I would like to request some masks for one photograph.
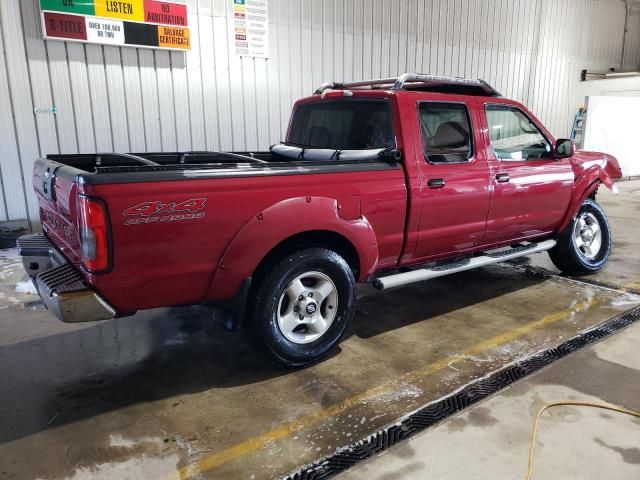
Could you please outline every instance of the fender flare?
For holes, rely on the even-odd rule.
[[[613,182],[609,176],[599,167],[595,167],[583,173],[580,177],[575,180],[574,184],[572,197],[568,208],[564,218],[558,229],[559,233],[567,227],[578,212],[583,202],[597,190],[603,184],[613,190],[614,186]]]
[[[232,296],[236,293],[244,281],[251,276],[261,261],[278,245],[292,236],[306,232],[325,231],[339,234],[351,243],[357,253],[359,262],[359,280],[365,279],[375,271],[378,261],[378,249],[377,238],[369,221],[363,216],[353,220],[346,220],[340,217],[338,203],[335,198],[309,196],[286,199],[259,212],[247,222],[243,226],[229,243],[219,260],[210,286],[208,298],[219,299]]]

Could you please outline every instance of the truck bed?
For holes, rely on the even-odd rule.
[[[373,161],[388,160],[398,160],[396,151],[384,149],[356,150],[341,150],[305,148],[282,144],[273,146],[270,151],[248,152],[249,151],[231,152],[204,151],[133,153],[60,154],[48,155],[46,159],[89,173],[120,173],[173,171],[240,168],[276,166],[285,167],[300,163],[308,165],[321,164],[369,163]]]

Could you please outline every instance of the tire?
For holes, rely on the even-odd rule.
[[[258,343],[278,362],[289,367],[303,367],[316,362],[327,355],[340,341],[355,312],[356,302],[356,283],[353,272],[345,260],[335,252],[322,248],[309,248],[292,253],[278,262],[260,282],[255,291],[255,301],[248,327],[250,336]]]
[[[557,245],[549,251],[549,255],[554,265],[567,275],[575,275],[595,273],[601,270],[606,264],[610,255],[612,243],[611,229],[606,214],[602,208],[595,200],[585,199],[578,213],[567,228],[559,235]]]

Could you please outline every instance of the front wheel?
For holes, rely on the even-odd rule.
[[[302,367],[317,361],[329,353],[338,344],[355,312],[356,296],[356,285],[354,275],[346,261],[335,252],[321,248],[310,248],[292,253],[283,259],[268,273],[257,287],[254,307],[249,327],[252,337],[263,345],[270,354],[281,363],[293,367]]]
[[[591,199],[586,199],[582,205],[578,213],[570,224],[559,236],[557,245],[549,251],[550,259],[563,273],[572,275],[594,273],[602,269],[607,263],[611,250],[612,242],[611,231],[606,214],[600,205]]]

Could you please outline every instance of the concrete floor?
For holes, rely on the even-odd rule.
[[[560,401],[583,401],[616,406],[640,412],[640,323],[635,325],[595,345],[586,348],[556,362],[540,373],[531,376],[487,400],[360,465],[340,476],[340,480],[388,480],[392,479],[421,480],[426,478],[466,480],[521,479],[526,478],[533,419],[545,404]],[[534,459],[534,479],[584,480],[588,479],[627,480],[640,478],[640,419],[609,411],[573,406],[562,406],[546,412],[540,422]]]
[[[588,283],[556,276],[542,253],[526,261],[468,272],[373,296],[365,289],[355,321],[337,353],[317,366],[297,371],[277,368],[249,347],[241,336],[219,328],[212,312],[204,307],[160,309],[117,320],[85,325],[65,325],[53,319],[33,296],[15,294],[15,285],[23,276],[14,250],[0,253],[0,479],[154,478],[261,479],[278,478],[388,424],[401,416],[512,361],[548,347],[640,303],[640,218],[640,181],[621,184],[618,198],[604,191],[599,199],[610,215],[616,243],[608,269],[590,278]]]

